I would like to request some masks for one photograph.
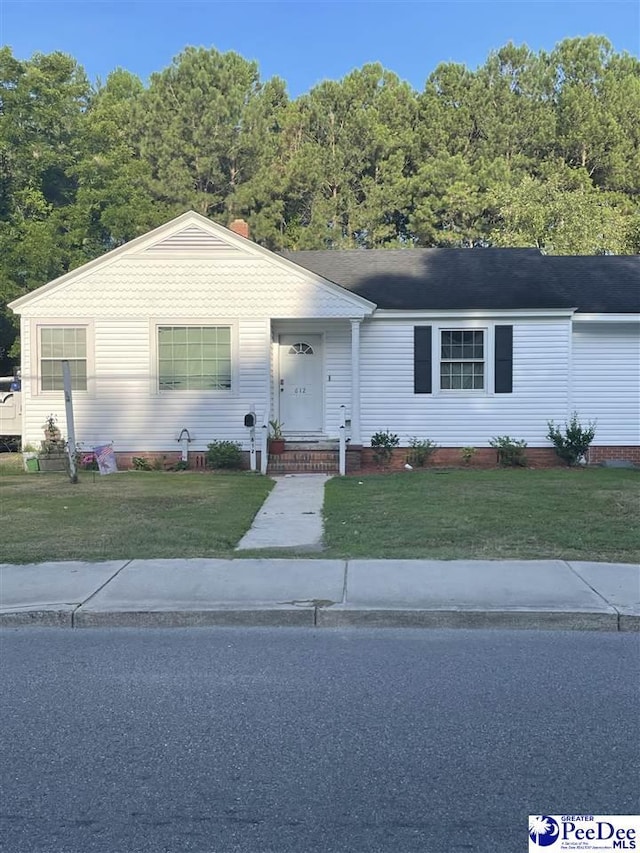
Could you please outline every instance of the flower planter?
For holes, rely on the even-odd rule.
[[[269,439],[269,455],[280,455],[284,452],[285,446],[285,439]]]
[[[37,460],[41,472],[68,472],[68,458],[66,453],[53,453],[39,456]]]

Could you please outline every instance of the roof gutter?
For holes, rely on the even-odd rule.
[[[507,317],[520,318],[570,318],[574,316],[577,308],[551,309],[438,309],[388,309],[378,308],[375,313],[375,317],[399,319],[420,319],[429,318],[433,319],[466,318],[472,319],[477,318],[503,318]]]

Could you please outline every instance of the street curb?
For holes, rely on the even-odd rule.
[[[613,632],[620,632],[619,617],[616,612],[545,611],[524,609],[504,610],[442,609],[423,610],[399,609],[346,609],[340,610],[324,609],[317,614],[318,627],[370,627],[462,629],[514,629],[571,630]],[[635,628],[629,626],[624,630],[638,630],[640,626]]]
[[[640,614],[632,614],[620,613],[619,618],[619,630],[625,632],[640,632]]]
[[[237,626],[242,627],[312,627],[314,623],[314,607],[275,608],[223,608],[203,610],[131,611],[85,611],[80,609],[74,615],[72,628],[126,627],[145,628]]]
[[[67,610],[25,610],[0,613],[0,628],[23,627],[27,626],[44,627],[56,627],[69,628],[73,627],[73,610],[69,609]]]
[[[384,628],[565,630],[611,632],[640,632],[640,615],[620,615],[616,613],[573,611],[505,610],[460,610],[336,609],[316,606],[289,608],[224,608],[201,610],[129,611],[27,611],[0,613],[0,628],[34,627],[87,628],[161,628],[184,627],[311,627],[331,629],[348,628]]]

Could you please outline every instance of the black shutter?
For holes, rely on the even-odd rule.
[[[513,387],[513,325],[495,325],[495,393],[512,393]]]
[[[432,330],[431,326],[418,326],[414,328],[414,393],[419,394],[432,393]]]

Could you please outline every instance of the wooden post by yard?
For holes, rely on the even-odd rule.
[[[69,475],[71,483],[77,483],[78,479],[76,465],[76,449],[75,430],[73,412],[70,366],[68,361],[64,360],[62,362],[66,422],[67,434],[67,451],[69,462]]]

